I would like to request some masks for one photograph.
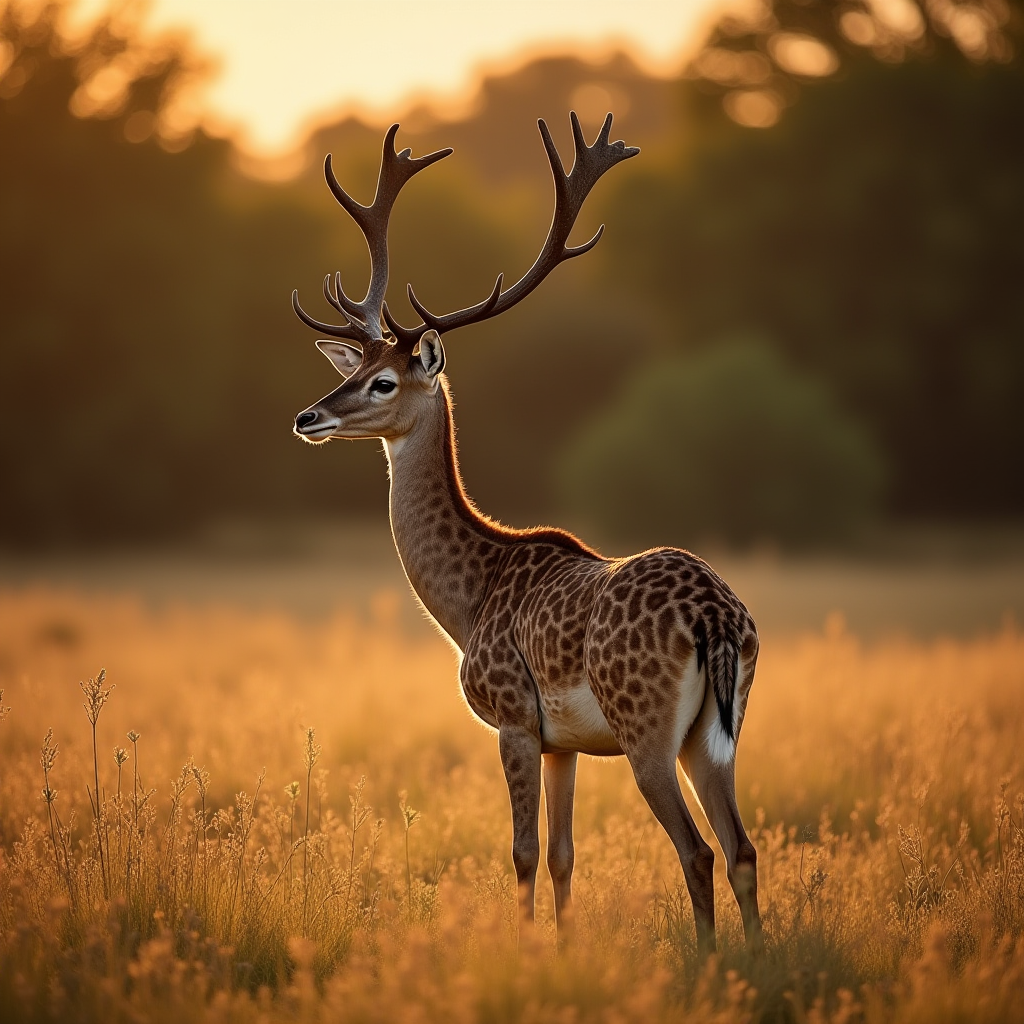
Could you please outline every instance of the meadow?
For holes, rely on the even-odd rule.
[[[676,857],[620,760],[581,760],[576,815],[576,940],[561,951],[555,943],[551,895],[542,866],[536,930],[517,936],[507,797],[492,734],[473,722],[457,689],[454,654],[434,636],[402,626],[405,595],[382,593],[365,612],[341,611],[318,618],[220,603],[160,603],[49,586],[7,586],[0,594],[0,1015],[6,1021],[514,1022],[1024,1021],[1024,634],[1011,623],[968,639],[858,638],[836,614],[822,628],[766,638],[737,760],[740,806],[757,848],[767,954],[754,962],[743,952],[739,918],[724,876],[718,879],[719,955],[702,964],[695,957],[692,915]]]

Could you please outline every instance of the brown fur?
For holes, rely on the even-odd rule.
[[[683,800],[674,768],[678,758],[690,776],[723,847],[751,947],[760,947],[755,855],[736,810],[732,765],[715,762],[705,740],[720,713],[711,690],[709,664],[696,671],[711,639],[725,637],[737,653],[735,729],[738,735],[756,660],[758,634],[744,606],[705,562],[685,551],[665,547],[622,559],[606,559],[566,532],[553,529],[513,530],[482,516],[467,498],[459,473],[450,400],[446,380],[425,375],[416,355],[403,367],[392,349],[369,358],[343,386],[312,409],[322,419],[338,423],[335,436],[384,436],[391,470],[391,519],[394,539],[412,588],[429,613],[462,654],[460,678],[466,701],[476,715],[497,731],[513,816],[513,860],[519,884],[522,918],[532,920],[539,852],[538,819],[543,770],[549,817],[549,859],[560,929],[571,926],[572,802],[577,752],[627,755],[641,790],[677,848],[694,907],[699,944],[703,950],[714,949],[713,853],[698,833]],[[400,375],[399,394],[385,401],[372,397],[372,381],[385,365]]]

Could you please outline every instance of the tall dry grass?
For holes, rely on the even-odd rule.
[[[231,609],[148,608],[132,600],[24,590],[0,595],[0,1015],[3,1021],[668,1021],[1000,1021],[1024,1019],[1024,797],[1024,637],[1012,628],[974,642],[862,644],[833,620],[823,634],[766,643],[738,756],[740,804],[757,846],[768,952],[764,962],[748,961],[728,886],[719,878],[720,955],[705,965],[695,960],[692,917],[676,858],[620,760],[581,764],[576,823],[578,941],[562,954],[555,951],[550,892],[541,884],[537,932],[515,938],[508,802],[492,736],[471,721],[455,684],[454,659],[442,643],[403,636],[385,599],[369,621],[343,614],[317,623]]]

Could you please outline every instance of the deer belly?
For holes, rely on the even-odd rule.
[[[542,749],[547,752],[564,751],[575,751],[596,756],[608,756],[621,755],[622,751],[589,685],[584,683],[571,688],[561,689],[554,694],[540,694]]]

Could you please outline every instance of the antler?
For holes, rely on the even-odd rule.
[[[389,274],[387,234],[390,214],[401,189],[412,176],[453,152],[450,147],[419,158],[412,158],[410,148],[395,152],[394,141],[399,127],[397,123],[390,127],[384,139],[379,177],[375,197],[370,207],[359,204],[340,186],[333,172],[331,154],[325,158],[325,178],[336,199],[358,225],[364,236],[370,252],[371,272],[367,293],[362,301],[356,303],[343,291],[340,272],[334,275],[333,288],[330,274],[324,280],[324,294],[328,301],[348,321],[343,325],[330,325],[311,318],[299,305],[297,289],[293,291],[292,302],[295,312],[308,326],[332,336],[357,341],[365,347],[383,341],[381,317]]]
[[[502,292],[503,275],[499,275],[489,296],[478,304],[441,316],[429,312],[417,298],[410,284],[407,289],[410,302],[424,322],[418,328],[405,328],[394,319],[385,302],[382,309],[385,322],[400,344],[413,346],[425,330],[431,327],[440,334],[499,315],[526,297],[561,262],[586,253],[596,245],[605,230],[603,224],[588,242],[569,248],[566,243],[585,199],[601,176],[618,163],[639,153],[639,147],[626,147],[622,141],[608,143],[613,114],[608,114],[594,144],[588,148],[576,112],[570,112],[575,155],[572,170],[567,175],[544,119],[539,119],[538,124],[551,169],[555,190],[555,210],[544,245],[534,264],[519,281]]]

